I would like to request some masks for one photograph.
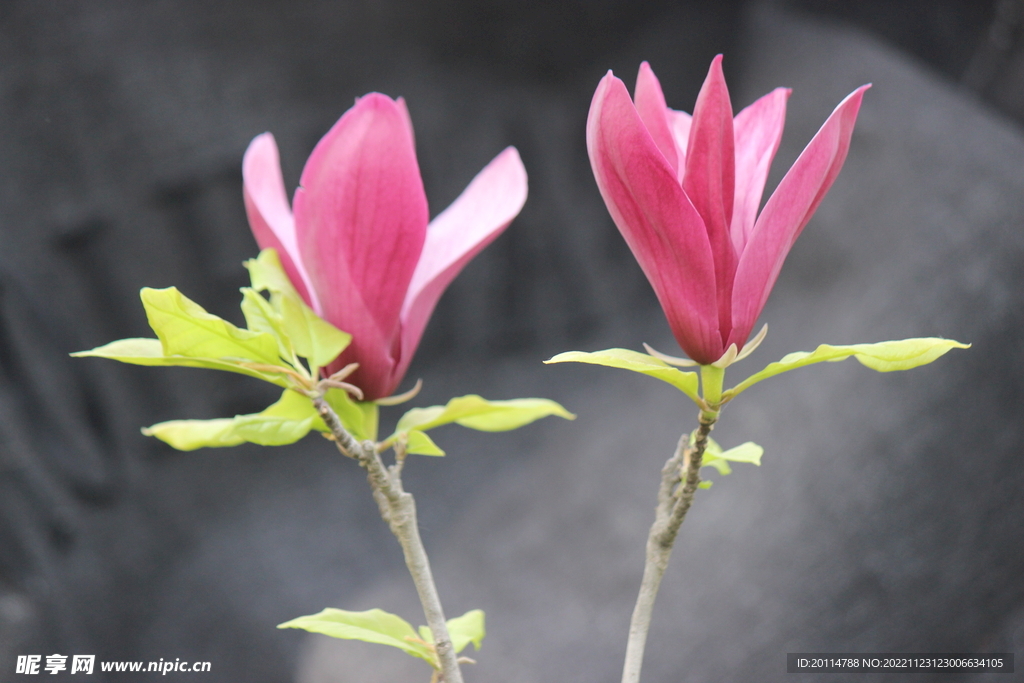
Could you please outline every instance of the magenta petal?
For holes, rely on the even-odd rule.
[[[741,256],[754,226],[770,167],[781,140],[785,121],[786,103],[791,91],[787,88],[777,88],[741,111],[734,119],[736,167],[735,201],[730,233],[736,253]]]
[[[657,146],[665,157],[670,167],[678,174],[680,164],[673,135],[668,118],[669,111],[659,82],[648,63],[644,60],[639,69],[634,94],[635,108]]]
[[[319,294],[324,317],[356,338],[372,319],[381,342],[388,346],[380,352],[393,355],[398,353],[399,316],[406,291],[422,249],[428,217],[427,207],[407,114],[402,106],[382,94],[372,93],[361,98],[319,142],[306,164],[294,202],[298,246],[311,281]]]
[[[273,135],[268,132],[255,137],[247,149],[243,158],[243,199],[250,225],[260,249],[272,248],[277,251],[283,267],[296,289],[306,302],[317,311],[319,306],[300,257],[296,241],[295,224],[287,198],[279,161],[279,153]]]
[[[400,382],[414,354],[430,316],[445,289],[471,259],[503,232],[520,211],[527,197],[527,174],[515,147],[508,147],[487,165],[473,180],[456,200],[430,223],[420,260],[414,273],[402,311],[402,351],[395,372]]]
[[[653,287],[678,342],[691,358],[701,363],[710,363],[722,356],[723,348],[719,327],[715,291],[715,276],[711,250],[703,221],[676,180],[676,176],[640,118],[623,83],[609,72],[601,81],[592,101],[587,124],[587,146],[597,184],[613,219]]]
[[[683,188],[705,223],[714,258],[720,329],[723,337],[727,337],[732,326],[731,305],[731,294],[737,258],[729,233],[735,194],[735,158],[732,108],[721,65],[722,55],[714,58],[695,105],[686,155]]]
[[[768,201],[758,219],[738,265],[733,293],[734,330],[728,341],[742,347],[750,333],[767,299],[790,249],[836,178],[845,160],[864,91],[870,86],[866,85],[857,89],[839,104],[801,154]]]

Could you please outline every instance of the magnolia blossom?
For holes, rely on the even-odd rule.
[[[801,154],[758,215],[768,172],[781,138],[789,89],[777,88],[734,116],[719,57],[714,58],[691,115],[668,108],[659,82],[647,62],[641,64],[632,101],[623,83],[610,72],[602,79],[593,98],[587,125],[587,146],[596,181],[612,217],[652,285],[681,348],[698,364],[710,364],[742,350],[779,274],[786,255],[837,176],[845,160],[865,86],[858,88],[839,104]]]
[[[527,176],[516,149],[510,146],[489,163],[447,209],[428,222],[428,208],[416,156],[411,121],[404,101],[373,92],[357,100],[317,145],[306,163],[291,208],[287,200],[275,140],[269,132],[254,138],[243,159],[244,200],[250,224],[260,248],[275,248],[293,285],[317,314],[353,336],[351,345],[327,368],[330,373],[354,361],[360,368],[346,380],[361,388],[367,401],[392,394],[405,374],[431,314],[443,291],[470,259],[501,233],[521,210],[527,195]]]

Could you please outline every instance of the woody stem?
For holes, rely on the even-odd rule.
[[[701,412],[699,419],[699,425],[693,445],[689,446],[689,434],[683,434],[675,452],[667,461],[662,469],[655,520],[650,529],[646,547],[646,561],[640,589],[631,620],[622,679],[622,683],[639,683],[644,651],[654,605],[661,581],[668,564],[678,531],[691,505],[700,480],[699,472],[710,433],[718,416],[716,412]]]
[[[315,397],[312,402],[330,430],[341,453],[356,460],[367,472],[367,478],[381,515],[401,545],[407,566],[419,596],[426,620],[434,638],[434,644],[441,668],[439,680],[448,683],[464,683],[447,627],[442,605],[432,575],[427,555],[418,530],[415,501],[412,495],[403,489],[399,468],[386,469],[372,441],[358,442],[342,425],[336,413],[322,397]]]

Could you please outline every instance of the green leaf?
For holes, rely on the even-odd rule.
[[[486,633],[485,626],[485,615],[483,610],[475,609],[459,617],[448,620],[446,623],[456,655],[473,642],[475,650],[479,651]]]
[[[266,446],[286,445],[297,441],[305,436],[318,422],[322,423],[309,398],[291,390],[285,390],[279,400],[260,413],[209,420],[177,420],[158,423],[141,431],[146,435],[155,437],[179,450],[193,450],[204,447],[226,447],[248,442]]]
[[[748,463],[760,466],[764,450],[761,446],[753,442],[746,442],[721,453],[720,457],[725,460],[735,462]]]
[[[907,370],[933,362],[953,348],[967,349],[970,345],[943,338],[912,338],[903,340],[841,346],[822,344],[814,352],[797,352],[789,354],[777,362],[772,363],[725,393],[722,397],[729,399],[762,380],[797,368],[821,362],[837,362],[853,356],[862,364],[880,372],[886,372]]]
[[[302,299],[292,284],[287,274],[284,270],[279,257],[275,249],[263,249],[255,259],[249,259],[243,264],[249,272],[252,288],[258,291],[272,291],[293,298]]]
[[[280,315],[267,300],[252,288],[242,288],[243,299],[241,305],[241,309],[246,320],[247,327],[250,331],[270,333],[278,343],[278,351],[281,358],[292,359],[294,352],[291,341],[284,329],[283,321]]]
[[[413,430],[408,433],[408,439],[406,449],[406,454],[416,454],[430,456],[444,456],[445,452],[437,446],[429,436],[420,430]]]
[[[278,625],[278,628],[297,628],[341,639],[359,640],[396,647],[415,657],[425,660],[435,668],[439,668],[436,656],[428,643],[423,641],[409,623],[396,615],[377,609],[360,612],[355,612],[331,608],[327,608],[318,614],[300,617]]]
[[[468,395],[451,399],[446,405],[412,409],[403,415],[396,428],[395,435],[414,430],[425,431],[445,424],[456,423],[465,427],[482,431],[505,431],[518,428],[543,417],[555,415],[571,420],[576,417],[554,401],[533,398],[498,401],[489,401],[477,395]]]
[[[702,466],[709,466],[714,468],[722,475],[729,475],[732,471],[729,462],[739,462],[753,464],[759,466],[763,451],[762,447],[752,442],[747,442],[724,452],[718,443],[709,438],[702,461]],[[694,442],[696,430],[690,436],[690,445]]]
[[[673,367],[661,360],[650,355],[626,349],[614,348],[591,353],[574,351],[559,354],[544,363],[580,362],[623,369],[647,375],[661,380],[675,387],[700,405],[698,393],[698,375],[694,372],[684,372]]]
[[[282,267],[277,252],[272,249],[265,249],[255,258],[244,263],[249,271],[253,289],[261,291],[266,290],[271,292],[271,302],[281,318],[283,328],[298,355],[308,359],[312,370],[328,365],[351,343],[351,336],[320,317],[302,300]]]
[[[200,306],[183,295],[174,286],[164,289],[143,288],[140,293],[150,324],[163,345],[164,355],[177,355],[204,358],[227,359],[241,359],[269,365],[279,364],[278,344],[270,334],[241,329],[217,316],[208,313]]]
[[[331,388],[325,395],[325,399],[338,416],[343,426],[359,441],[377,441],[379,407],[375,403],[354,401],[347,392],[341,389]],[[320,418],[314,428],[325,432],[329,431]]]
[[[141,430],[144,435],[155,437],[178,450],[189,451],[207,447],[223,447],[236,446],[246,441],[234,432],[235,418],[219,418],[208,420],[175,420],[158,423]]]
[[[278,373],[259,371],[245,366],[246,361],[238,361],[223,359],[194,357],[181,355],[165,355],[163,345],[158,339],[140,338],[130,338],[112,342],[88,351],[83,351],[69,354],[74,357],[98,357],[116,360],[129,364],[149,366],[175,366],[204,368],[234,372],[250,376],[285,387],[289,386],[286,375]]]
[[[314,311],[299,299],[282,298],[281,307],[284,327],[291,339],[297,354],[309,360],[310,366],[314,371],[318,368],[329,365],[351,343],[351,335],[340,330],[330,323],[316,315]]]

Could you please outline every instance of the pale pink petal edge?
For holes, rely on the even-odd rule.
[[[734,330],[728,343],[744,344],[768,298],[790,249],[838,175],[845,161],[864,92],[871,85],[865,85],[855,90],[840,103],[808,144],[767,202],[756,223],[737,270],[733,294]]]
[[[310,306],[319,313],[319,303],[315,291],[312,287],[298,251],[294,219],[288,201],[280,165],[278,149],[273,134],[266,132],[253,139],[243,157],[243,198],[251,229],[261,249],[274,248],[277,252],[284,268],[296,289]]]
[[[402,309],[402,349],[400,359],[395,371],[399,378],[405,373],[418,345],[431,314],[445,289],[469,261],[506,229],[522,208],[527,198],[528,186],[527,175],[516,147],[508,147],[491,161],[471,182],[459,197],[430,223],[420,260],[413,275]]]

